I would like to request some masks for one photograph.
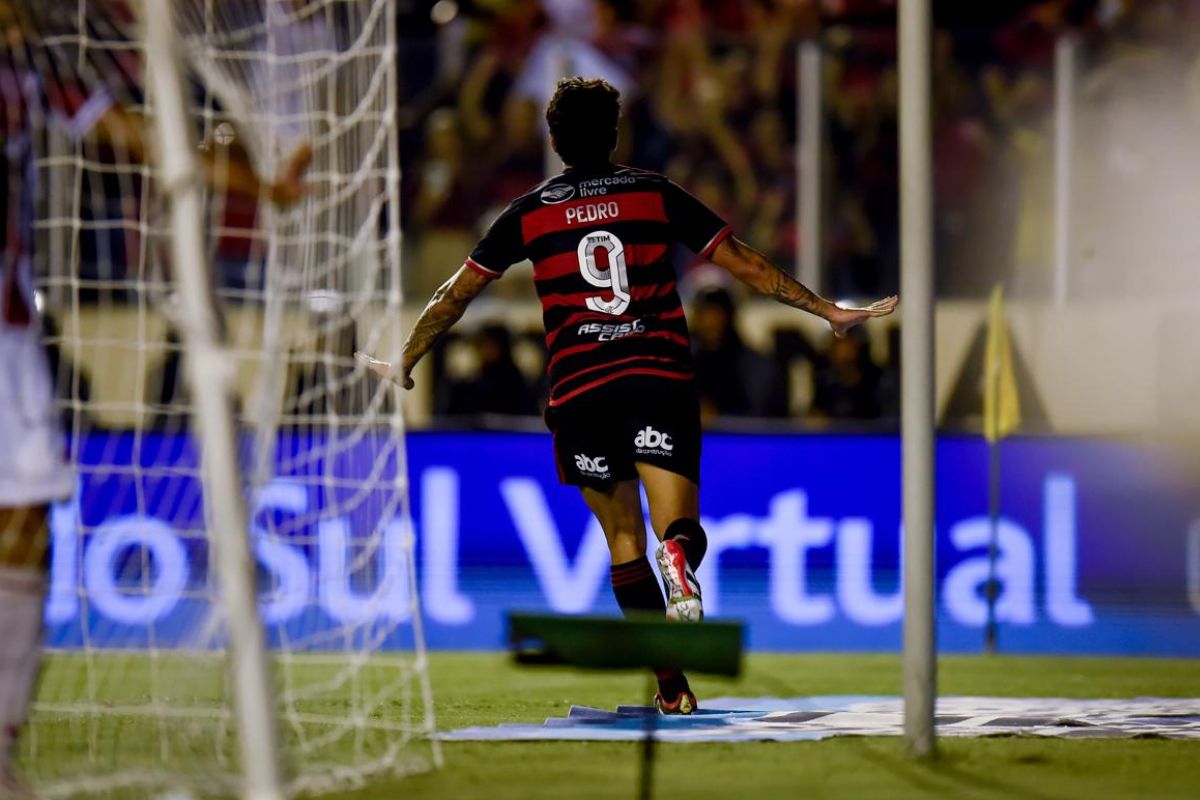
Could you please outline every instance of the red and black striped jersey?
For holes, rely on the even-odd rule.
[[[536,289],[542,305],[546,336],[551,407],[611,381],[635,375],[691,381],[693,368],[687,324],[676,284],[670,248],[677,242],[701,256],[708,256],[731,230],[715,212],[661,174],[613,165],[594,170],[570,168],[513,201],[494,223],[467,260],[465,265],[489,278],[499,278],[510,265],[528,258],[532,263]]]
[[[39,129],[49,122],[77,140],[85,136],[114,103],[112,95],[94,81],[87,81],[73,65],[46,57],[48,51],[12,47],[0,51],[0,140],[4,165],[0,190],[4,194],[0,262],[0,326],[27,328],[33,324],[33,272],[34,224],[39,190],[36,146],[41,139]],[[28,55],[32,51],[41,56],[36,62]]]

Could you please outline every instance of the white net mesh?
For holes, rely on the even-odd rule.
[[[274,655],[289,791],[319,790],[427,766],[436,759],[432,710],[414,583],[402,419],[394,390],[352,360],[356,348],[388,355],[398,352],[400,294],[394,2],[380,0],[171,0],[192,78],[195,131],[210,178],[229,187],[211,190],[208,241],[235,405],[261,595],[259,608]],[[141,87],[142,60],[134,12],[114,0],[79,0],[52,10],[39,2],[25,9],[28,40],[8,61],[53,89],[39,92],[49,113],[32,121],[32,159],[38,192],[34,257],[78,485],[76,499],[54,510],[48,659],[22,755],[41,794],[57,796],[150,785],[234,792],[240,770],[220,604],[184,376],[162,188],[128,132],[79,115],[58,119],[53,92],[103,93],[139,131],[155,109]],[[313,149],[303,199],[285,206],[244,196],[243,164],[269,183],[304,146]]]

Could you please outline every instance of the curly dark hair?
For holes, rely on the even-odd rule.
[[[581,166],[602,164],[608,161],[617,141],[617,126],[620,109],[620,92],[603,79],[585,79],[579,76],[561,79],[546,109],[546,119],[556,151],[568,166]]]

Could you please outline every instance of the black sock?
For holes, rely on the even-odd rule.
[[[659,691],[668,702],[673,701],[680,694],[685,691],[690,692],[690,686],[685,674],[676,670],[656,670],[655,675],[658,682]]]
[[[683,550],[689,566],[694,570],[698,569],[707,550],[708,544],[707,535],[697,520],[686,518],[682,518],[674,521],[669,525],[664,535],[664,540],[674,540],[678,541]]]
[[[666,609],[665,602],[660,586],[647,558],[643,556],[633,561],[612,565],[610,569],[611,584],[619,606],[625,615],[638,612],[664,615]]]
[[[632,613],[642,613],[665,614],[665,602],[658,582],[647,558],[643,557],[633,561],[615,565],[610,568],[610,576],[613,590],[619,605],[626,616]],[[671,701],[682,692],[690,690],[686,676],[678,670],[661,670],[654,670],[663,697]]]

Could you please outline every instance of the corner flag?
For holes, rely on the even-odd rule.
[[[1020,423],[1020,408],[1007,325],[1004,314],[1003,288],[998,283],[993,289],[990,300],[985,361],[984,422],[984,435],[988,442],[995,443],[1013,431]]]
[[[999,591],[997,576],[997,561],[999,549],[998,532],[1000,513],[1000,440],[1014,430],[1020,423],[1020,409],[1007,326],[1004,311],[1002,287],[998,284],[993,289],[990,300],[984,371],[984,437],[989,443],[989,515],[991,530],[988,555],[987,611],[984,640],[986,653],[996,653],[998,620],[996,611]]]

